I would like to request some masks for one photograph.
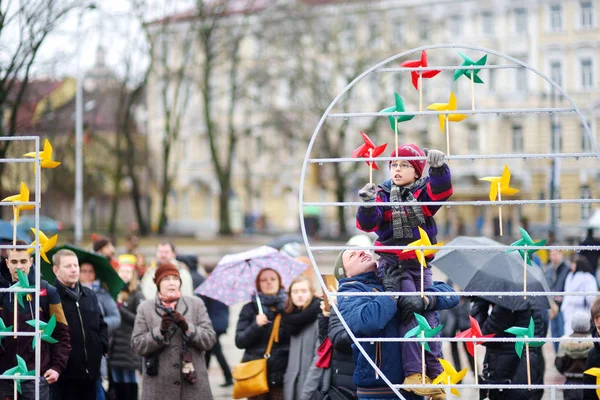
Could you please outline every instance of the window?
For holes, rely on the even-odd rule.
[[[551,143],[556,143],[556,144],[552,150],[552,152],[556,153],[557,152],[562,152],[563,148],[562,127],[560,123],[558,122],[552,122],[551,125],[551,129],[552,139]]]
[[[584,123],[580,123],[580,141],[581,151],[584,152],[591,152],[592,150],[592,143],[590,138],[587,133]],[[592,128],[590,122],[591,121],[587,121],[588,125],[590,128],[590,132],[592,132]]]
[[[593,13],[594,13],[592,1],[590,0],[581,0],[580,3],[580,11],[581,13],[580,18],[581,28],[589,28],[593,27]]]
[[[381,45],[381,33],[379,21],[372,21],[369,23],[368,30],[368,45],[372,47],[377,47]]]
[[[495,90],[496,84],[495,86],[497,70],[493,69],[488,69],[488,78],[487,85],[490,92],[494,92]]]
[[[528,88],[527,87],[527,71],[523,66],[522,68],[518,68],[515,70],[516,78],[515,84],[516,90],[517,92],[521,92],[523,93],[527,92]]]
[[[591,208],[592,204],[590,203],[581,203],[580,210],[580,216],[581,220],[586,220],[590,218],[591,216]],[[590,187],[586,185],[585,185],[580,188],[580,198],[583,200],[587,200],[592,198],[592,192]]]
[[[589,58],[585,58],[580,61],[581,75],[581,87],[584,89],[588,89],[592,88],[593,82],[592,60]]]
[[[515,152],[523,152],[524,142],[523,133],[523,129],[521,125],[513,125],[512,130],[512,150]]]
[[[425,18],[421,18],[419,21],[419,36],[420,40],[429,40],[430,38],[430,22],[429,20]]]
[[[487,11],[482,13],[482,19],[481,17],[482,27],[482,32],[486,35],[494,35],[495,30],[494,21],[494,14],[491,12]]]
[[[514,10],[515,18],[515,32],[518,33],[526,33],[527,31],[527,12],[525,8],[518,8]]]
[[[468,150],[471,151],[479,151],[479,138],[477,126],[469,126],[468,131]]]
[[[355,48],[356,44],[356,27],[354,22],[350,20],[346,20],[343,25],[343,28],[340,37],[340,42],[341,46],[340,46],[342,50],[349,50]]]
[[[393,43],[397,43],[402,41],[403,37],[403,24],[404,18],[399,17],[394,19],[392,29],[392,37],[391,42]]]
[[[462,20],[461,16],[456,15],[449,17],[449,28],[450,34],[454,36],[458,36],[462,35]]]
[[[553,31],[561,31],[562,29],[562,8],[560,4],[554,4],[550,6],[550,30]]]
[[[550,65],[550,76],[552,80],[560,86],[562,86],[562,69],[561,62],[559,61],[552,61]]]

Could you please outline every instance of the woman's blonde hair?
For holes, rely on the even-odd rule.
[[[123,287],[119,293],[118,298],[119,302],[122,303],[126,302],[132,292],[136,291],[139,285],[139,280],[136,272],[134,267],[130,282],[128,283],[126,287]],[[117,270],[123,267],[125,266],[120,266]],[[131,268],[130,266],[126,266],[126,268]]]
[[[313,299],[316,294],[315,289],[310,279],[302,275],[297,276],[291,283],[288,289],[287,293],[287,297],[284,311],[287,313],[290,313],[294,311],[294,306],[291,295],[292,287],[297,283],[302,282],[306,282],[313,297]],[[303,306],[303,310],[309,305],[307,304]]]

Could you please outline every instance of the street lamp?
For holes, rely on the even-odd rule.
[[[75,215],[74,220],[75,230],[75,244],[80,246],[83,236],[83,159],[82,155],[83,137],[83,75],[80,64],[80,54],[82,42],[80,39],[81,21],[83,14],[86,10],[92,10],[96,9],[95,3],[91,3],[84,8],[79,15],[77,30],[77,38],[79,39],[77,47],[76,100],[75,147]]]

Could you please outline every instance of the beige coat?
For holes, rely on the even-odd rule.
[[[216,335],[211,323],[203,301],[196,297],[182,296],[177,305],[176,310],[184,316],[189,325],[190,330],[188,348],[191,352],[194,366],[198,376],[197,383],[191,384],[183,379],[181,371],[181,353],[183,342],[183,332],[173,325],[164,339],[160,332],[160,324],[164,311],[158,307],[157,298],[144,301],[138,308],[131,340],[131,345],[134,351],[142,357],[146,357],[155,352],[159,351],[159,373],[155,376],[147,376],[145,364],[143,368],[142,397],[145,400],[181,399],[182,400],[195,399],[211,400],[213,397],[210,389],[204,356],[204,352],[212,348],[216,341]]]

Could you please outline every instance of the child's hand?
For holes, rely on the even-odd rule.
[[[427,158],[427,163],[431,166],[429,167],[437,168],[441,167],[444,163],[445,155],[442,151],[431,149],[433,150],[429,150],[426,152]]]
[[[374,202],[376,198],[376,188],[375,184],[369,183],[367,183],[363,188],[359,190],[358,194],[362,202]]]

